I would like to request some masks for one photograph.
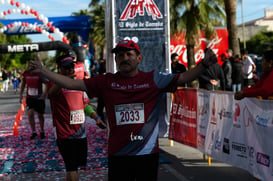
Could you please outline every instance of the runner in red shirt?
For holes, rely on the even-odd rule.
[[[26,96],[26,103],[28,111],[28,119],[31,127],[32,133],[30,139],[34,139],[38,136],[37,135],[35,124],[34,112],[36,111],[38,113],[38,117],[40,125],[40,138],[43,139],[45,138],[44,127],[44,119],[45,103],[45,99],[47,92],[46,93],[47,88],[46,87],[44,92],[42,84],[48,82],[46,79],[41,77],[41,75],[36,73],[31,73],[28,69],[23,73],[23,77],[21,85],[20,94],[20,103],[22,103],[23,95],[25,88],[27,85]]]
[[[57,145],[62,156],[65,164],[66,172],[66,176],[67,180],[79,180],[79,176],[77,171],[79,166],[85,166],[87,161],[87,141],[85,125],[84,100],[83,102],[83,91],[70,90],[62,88],[51,83],[48,93],[48,98],[50,99],[52,110],[53,123],[56,129],[57,141]],[[74,63],[73,59],[69,56],[64,55],[64,56],[59,57],[57,61],[59,73],[71,79],[74,79]]]

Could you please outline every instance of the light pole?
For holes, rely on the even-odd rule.
[[[243,7],[243,0],[239,0],[241,1],[241,11],[242,23],[242,27],[243,41],[243,46],[245,50],[246,48],[246,43],[245,28],[244,18]]]

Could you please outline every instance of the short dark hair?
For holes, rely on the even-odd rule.
[[[248,50],[244,49],[243,51],[243,55],[244,55],[248,54]]]
[[[265,62],[270,62],[270,60],[273,60],[273,50],[267,50],[269,51],[265,51],[263,55],[265,60],[267,61]]]
[[[173,60],[176,56],[180,56],[176,53],[172,53],[171,56],[171,60]]]

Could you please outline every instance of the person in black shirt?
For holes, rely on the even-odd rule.
[[[179,55],[176,53],[172,53],[171,56],[171,67],[172,73],[182,73],[186,71],[187,70],[185,66],[186,65],[181,64],[179,61]]]
[[[243,76],[243,71],[242,73],[243,65],[243,64],[240,58],[239,59],[239,55],[236,55],[233,63],[232,64],[232,88],[233,92],[241,91]]]
[[[225,90],[227,91],[231,91],[232,89],[232,66],[231,62],[228,57],[228,53],[224,53],[220,55],[222,62],[223,60],[222,68],[224,73],[225,79]]]
[[[225,79],[223,71],[221,67],[218,63],[215,63],[207,69],[198,77],[199,81],[199,88],[205,89],[208,90],[224,90],[225,88]]]
[[[176,53],[172,53],[171,56],[171,69],[173,74],[179,73],[183,73],[183,72],[187,71],[186,66],[180,63],[179,59],[179,55]],[[185,85],[187,84],[183,84],[183,87],[187,86]]]

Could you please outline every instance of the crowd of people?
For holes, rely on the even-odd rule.
[[[261,68],[257,69],[256,67],[263,67],[260,65],[262,61],[257,61],[257,57],[250,57],[247,50],[242,51],[242,57],[239,57],[239,55],[233,56],[233,52],[231,49],[227,49],[226,52],[222,53],[219,57],[222,62],[222,66],[218,63],[210,67],[198,77],[199,84],[199,88],[209,90],[213,90],[232,91],[234,92],[241,91],[241,89],[248,88],[254,85],[259,78],[262,72]],[[186,67],[179,61],[179,56],[176,52],[171,54],[172,68],[172,73],[180,73],[186,71]]]
[[[272,85],[273,73],[272,68],[273,50],[269,50],[264,52],[260,61],[256,56],[249,56],[247,50],[243,50],[241,59],[238,55],[233,56],[233,52],[231,49],[227,49],[226,52],[222,53],[220,57],[222,61],[222,66],[217,63],[211,66],[198,76],[199,84],[199,88],[210,90],[214,90],[231,91],[235,92],[234,99],[240,100],[245,97],[258,97],[264,99],[272,99],[273,93]],[[181,68],[183,64],[179,63],[179,57],[177,53],[173,53],[171,56],[172,64],[172,73],[176,73],[180,71],[184,71],[185,67]],[[181,70],[177,71],[179,66]]]
[[[18,89],[19,91],[21,80],[21,72],[15,69],[13,71],[9,71],[6,69],[2,69],[2,71],[0,73],[0,88],[2,93],[6,93],[11,85],[12,87],[13,85],[13,89],[14,93],[17,93]]]

